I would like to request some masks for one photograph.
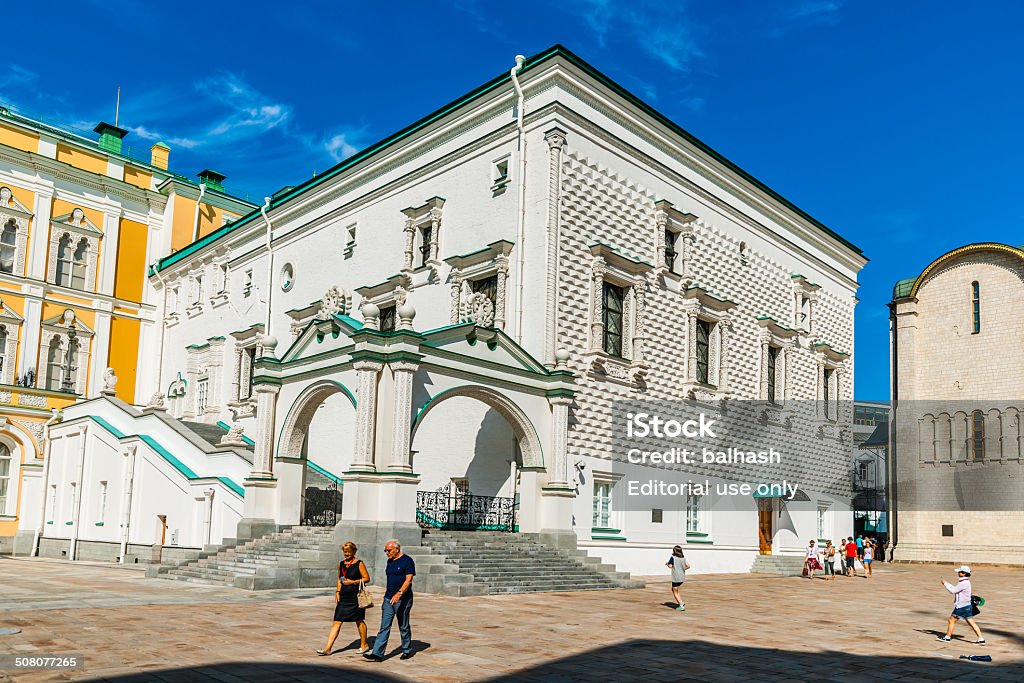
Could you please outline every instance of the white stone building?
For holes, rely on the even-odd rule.
[[[627,509],[612,461],[618,451],[609,418],[612,401],[627,399],[749,400],[769,403],[764,419],[818,453],[809,466],[815,481],[837,481],[849,476],[849,412],[838,407],[852,400],[853,320],[858,271],[866,262],[859,250],[561,47],[555,47],[298,187],[282,189],[258,210],[160,261],[150,280],[162,297],[165,338],[145,380],[167,408],[142,415],[106,400],[88,404],[95,413],[115,413],[121,435],[147,434],[151,442],[178,440],[172,456],[191,476],[149,445],[139,446],[168,479],[136,482],[135,499],[176,487],[163,515],[182,546],[218,542],[236,520],[241,538],[304,519],[303,494],[312,471],[343,489],[342,532],[371,543],[392,535],[416,544],[421,524],[436,522],[417,500],[432,490],[514,501],[516,526],[559,545],[576,544],[634,573],[660,573],[668,547],[682,542],[697,571],[748,571],[758,553],[800,554],[808,538],[852,533],[849,487],[811,488],[804,499],[690,500],[675,511]],[[173,427],[174,419],[243,428],[245,440],[200,448]],[[803,401],[833,406],[793,428],[784,408]],[[165,527],[143,521],[132,543],[154,543]],[[114,449],[133,440],[90,425]],[[53,431],[74,428],[86,408]],[[109,459],[111,482],[124,465]]]
[[[917,276],[895,284],[891,309],[893,419],[889,448],[890,525],[895,560],[970,563],[1024,564],[1024,487],[1021,479],[1024,456],[1024,401],[1020,396],[1024,380],[1024,363],[1018,354],[1024,322],[1024,249],[997,243],[973,243],[939,256]]]

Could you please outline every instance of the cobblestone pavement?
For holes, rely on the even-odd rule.
[[[117,567],[32,559],[0,559],[0,627],[21,628],[20,634],[0,636],[0,655],[84,654],[86,663],[80,671],[0,671],[0,680],[223,681],[328,681],[341,677],[359,681],[706,681],[841,680],[845,682],[966,680],[1019,681],[1024,677],[1024,569],[979,568],[974,577],[975,590],[989,601],[979,619],[990,645],[975,646],[966,625],[960,625],[952,644],[935,641],[953,602],[938,580],[956,578],[950,568],[922,565],[882,565],[872,579],[838,577],[836,581],[725,575],[695,576],[685,585],[686,612],[671,608],[666,577],[655,577],[648,589],[462,598],[417,595],[413,613],[414,658],[399,661],[397,628],[393,631],[389,657],[382,665],[367,662],[355,654],[355,627],[346,625],[331,657],[315,657],[314,650],[323,646],[333,608],[332,592],[321,590],[247,592],[145,578],[141,572]],[[958,660],[960,654],[991,654],[991,664]],[[372,638],[380,612],[376,606],[367,616]]]

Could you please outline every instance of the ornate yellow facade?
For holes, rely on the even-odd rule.
[[[145,345],[158,343],[157,302],[146,277],[148,265],[252,210],[256,205],[223,192],[223,176],[205,170],[198,182],[168,171],[170,149],[162,143],[155,144],[145,162],[122,153],[122,139],[128,131],[103,123],[97,126],[98,141],[37,122],[0,107],[0,553],[17,532],[22,479],[42,470],[45,424],[56,411],[78,400],[94,397],[104,390],[108,367],[118,379],[113,389],[119,399],[135,404],[150,390],[137,361]]]

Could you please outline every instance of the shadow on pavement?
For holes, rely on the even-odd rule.
[[[402,662],[396,656],[373,668],[366,666],[320,666],[312,664],[269,662],[236,662],[102,678],[116,683],[175,682],[213,680],[227,682],[274,681],[335,681],[341,678],[374,682],[442,679],[493,683],[569,681],[682,681],[793,680],[811,678],[865,680],[1020,680],[1024,675],[1024,662],[1002,664],[997,660],[990,663],[959,660],[959,654],[987,654],[986,648],[964,643],[943,644],[936,641],[934,657],[852,655],[836,651],[809,653],[758,647],[731,646],[681,639],[677,640],[633,640],[551,661],[511,673],[484,679],[460,678],[457,670],[438,670],[416,665],[431,663],[429,655]],[[934,636],[921,635],[924,643]]]

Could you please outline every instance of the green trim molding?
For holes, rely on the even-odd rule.
[[[557,44],[525,60],[519,74],[521,76],[557,57],[561,57],[610,90],[687,141],[809,222],[825,234],[835,239],[858,255],[864,255],[861,250],[690,133],[618,84],[562,45]],[[334,178],[352,168],[382,154],[396,144],[488,94],[511,83],[511,74],[505,70],[501,75],[484,84],[417,121],[355,154],[319,175],[271,198],[268,210],[273,210]],[[261,208],[255,208],[247,214],[159,261],[149,269],[150,276],[179,262],[226,235],[262,218]]]

